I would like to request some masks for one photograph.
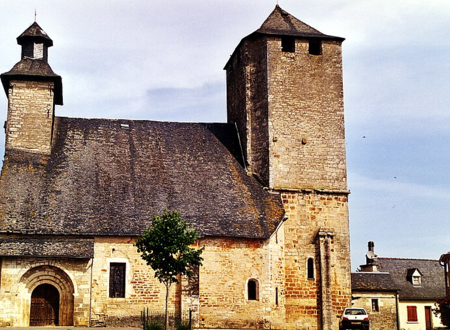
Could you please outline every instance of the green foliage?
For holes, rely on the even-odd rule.
[[[446,298],[442,298],[437,300],[435,304],[434,314],[438,317],[440,317],[442,324],[447,327],[450,327],[450,300],[447,296]]]
[[[192,248],[191,245],[194,244],[198,237],[196,230],[188,227],[187,223],[182,219],[179,212],[166,210],[161,216],[155,215],[152,220],[152,226],[144,232],[144,235],[138,238],[135,244],[143,259],[155,272],[155,277],[166,286],[165,313],[164,329],[168,330],[168,318],[167,314],[169,289],[172,283],[178,283],[177,276],[184,275],[190,277],[193,275],[192,269],[202,264],[203,259],[201,255],[203,251],[203,247],[199,249]]]
[[[139,237],[136,242],[136,246],[142,257],[155,272],[155,277],[166,286],[178,282],[177,275],[185,275],[189,277],[193,275],[191,268],[193,266],[201,266],[203,258],[201,256],[203,249],[195,249],[189,246],[194,244],[198,236],[196,230],[189,228],[187,224],[181,217],[180,213],[175,211],[165,211],[161,216],[155,215],[152,221],[152,227],[146,230],[143,236]]]
[[[175,329],[176,330],[191,330],[191,328],[190,323],[180,322],[176,324]]]
[[[164,328],[164,324],[162,322],[158,321],[151,321],[148,323],[146,323],[143,330],[163,330]]]

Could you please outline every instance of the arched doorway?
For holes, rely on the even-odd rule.
[[[28,304],[24,305],[24,314],[30,321],[30,326],[39,325],[48,325],[69,326],[73,325],[74,303],[74,286],[72,281],[66,272],[59,268],[51,265],[43,265],[29,269],[22,277],[20,282],[25,284],[29,293],[29,297]],[[49,314],[54,312],[54,317]],[[47,313],[47,316],[39,316]]]
[[[47,284],[41,284],[34,289],[31,296],[30,324],[30,326],[52,326],[59,325],[59,312],[60,296],[58,291],[53,285]]]

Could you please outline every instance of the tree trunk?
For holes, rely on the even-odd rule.
[[[165,283],[166,289],[165,306],[165,312],[164,329],[167,330],[168,330],[169,326],[168,313],[168,300],[170,284],[172,283]]]

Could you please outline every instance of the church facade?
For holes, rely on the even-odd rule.
[[[0,181],[0,306],[0,326],[57,325],[63,326],[128,325],[139,320],[141,309],[163,311],[165,288],[153,277],[153,272],[141,259],[133,243],[150,224],[151,218],[167,209],[179,211],[183,217],[201,236],[195,246],[205,246],[203,264],[192,279],[184,279],[170,291],[170,309],[179,313],[192,309],[195,328],[338,329],[338,316],[351,302],[350,258],[341,46],[344,39],[324,34],[295,18],[277,5],[258,30],[242,39],[226,65],[228,123],[185,123],[139,120],[67,118],[55,116],[55,105],[63,105],[62,80],[48,64],[48,49],[54,43],[38,24],[34,23],[16,39],[22,48],[21,60],[0,77],[8,99],[5,155]]]

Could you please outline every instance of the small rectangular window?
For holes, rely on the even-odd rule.
[[[276,287],[275,290],[275,304],[277,307],[279,303],[278,300],[278,287]]]
[[[418,321],[417,314],[417,307],[415,306],[407,306],[407,321],[410,322],[416,322]]]
[[[310,40],[309,43],[309,54],[312,55],[322,55],[322,44],[320,40]]]
[[[308,258],[307,263],[307,277],[308,279],[313,280],[314,278],[314,259],[312,258]]]
[[[295,38],[288,36],[284,36],[281,40],[282,51],[285,52],[289,52],[294,53],[295,51]]]
[[[372,312],[379,312],[379,300],[377,299],[371,299],[372,307]]]
[[[109,290],[109,298],[125,298],[125,277],[126,263],[110,263],[110,267]]]
[[[193,272],[192,276],[188,277],[188,284],[187,288],[190,296],[195,295],[199,295],[199,277],[200,269],[198,265],[194,265],[196,266],[190,266],[190,270]]]
[[[250,300],[259,300],[259,283],[254,279],[249,279],[247,285],[247,299]]]

